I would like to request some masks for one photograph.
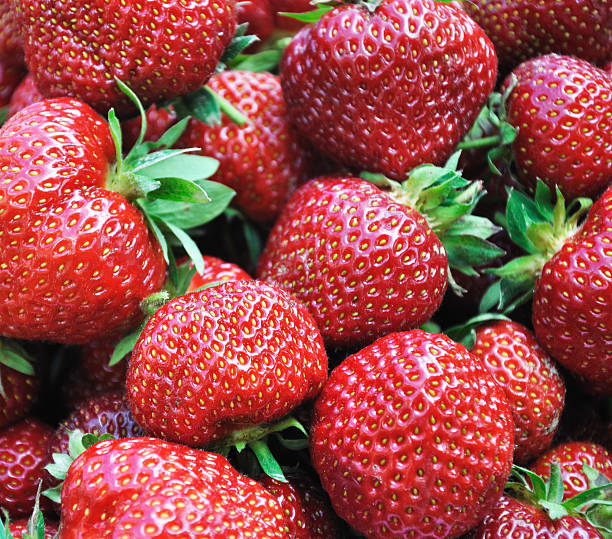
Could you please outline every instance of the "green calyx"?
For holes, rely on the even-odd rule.
[[[19,536],[23,539],[45,539],[45,527],[44,518],[40,508],[40,500],[42,480],[39,480],[38,488],[32,513],[27,524],[27,529]],[[15,539],[9,530],[10,519],[7,511],[3,509],[4,518],[0,518],[0,539]]]
[[[69,454],[59,453],[52,454],[53,461],[49,464],[45,466],[45,470],[49,472],[53,477],[60,480],[60,484],[55,487],[45,490],[43,494],[57,504],[61,503],[61,489],[68,470],[72,463],[76,458],[90,447],[99,442],[109,439],[113,439],[113,435],[105,434],[99,436],[89,433],[84,433],[79,428],[69,432]]]
[[[539,179],[533,199],[514,189],[510,190],[506,208],[505,225],[511,240],[528,254],[514,259],[502,267],[488,270],[487,271],[500,277],[485,294],[481,303],[480,309],[482,313],[493,308],[506,313],[531,298],[535,281],[550,258],[561,249],[565,242],[579,230],[580,221],[592,204],[592,200],[585,198],[575,199],[567,208],[563,196],[557,187],[556,192],[556,200],[553,204],[552,190]]]
[[[267,441],[270,435],[274,435],[279,442],[286,448],[293,451],[301,450],[308,447],[308,435],[301,423],[291,416],[287,416],[277,422],[257,425],[239,430],[233,432],[214,445],[210,450],[226,456],[234,449],[240,455],[247,447],[252,452],[263,472],[276,480],[287,482],[281,467],[269,448]],[[297,439],[284,437],[281,432],[291,428],[297,429],[302,437]],[[244,463],[243,467],[252,468]]]
[[[568,499],[563,500],[564,488],[559,462],[555,462],[551,464],[550,477],[545,481],[535,473],[527,469],[513,465],[510,479],[506,485],[506,490],[514,497],[545,511],[552,520],[557,520],[566,516],[572,516],[584,519],[597,529],[607,539],[612,538],[612,482],[604,475],[587,465],[583,464],[583,470],[589,481],[588,489]]]
[[[507,121],[507,101],[517,82],[515,77],[502,94],[495,92],[490,95],[487,103],[480,112],[474,124],[457,148],[461,150],[471,150],[489,148],[487,152],[487,159],[490,171],[498,176],[502,174],[498,165],[505,169],[509,169],[512,159],[512,145],[518,133],[517,129]]]
[[[474,346],[476,338],[476,329],[482,325],[496,321],[509,321],[510,319],[506,316],[502,314],[492,313],[484,313],[474,317],[463,323],[449,328],[444,331],[445,334],[456,342],[463,344],[470,351]]]
[[[485,193],[482,182],[474,182],[466,180],[457,169],[460,151],[451,156],[445,165],[441,167],[430,164],[421,165],[412,170],[405,181],[400,183],[379,174],[363,173],[361,177],[389,190],[389,194],[394,200],[419,212],[424,218],[443,244],[447,252],[449,267],[468,275],[478,275],[474,267],[486,265],[502,255],[504,251],[487,240],[501,229],[486,218],[470,215],[480,199]],[[455,284],[449,271],[449,282],[460,296],[464,291]]]

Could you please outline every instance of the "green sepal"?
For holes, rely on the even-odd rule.
[[[181,178],[195,182],[208,179],[216,173],[220,163],[214,158],[186,153],[176,153],[164,160],[149,164],[145,168],[140,170],[140,174],[147,176],[149,178],[154,179],[177,176],[179,173]]]
[[[479,312],[484,313],[493,309],[506,314],[511,312],[519,306],[528,301],[532,297],[534,288],[533,281],[527,278],[522,280],[516,281],[512,279],[502,278],[491,285],[482,297],[479,307]]]
[[[161,148],[171,148],[178,140],[185,130],[190,118],[187,116],[178,121],[172,125],[155,141],[144,141],[139,144],[134,146],[130,151],[130,157],[132,161],[137,161],[156,149]]]
[[[268,49],[249,55],[239,55],[230,63],[232,70],[238,70],[254,72],[270,72],[277,68],[283,53],[282,49]]]
[[[245,35],[248,28],[248,23],[242,23],[236,27],[236,31],[232,40],[223,53],[220,59],[220,63],[217,68],[217,72],[224,70],[226,64],[230,63],[233,59],[245,49],[252,44],[260,40],[256,35]]]
[[[114,366],[126,356],[131,353],[139,338],[146,324],[146,321],[140,324],[135,330],[129,333],[120,340],[116,345],[109,361],[109,366]]]
[[[204,204],[210,202],[210,199],[205,191],[198,183],[180,178],[172,177],[167,177],[154,180],[159,184],[157,188],[148,194],[148,199],[159,199],[179,202],[198,203]]]
[[[476,329],[483,324],[500,320],[509,321],[510,319],[506,316],[502,314],[492,313],[484,313],[471,318],[466,322],[449,328],[444,331],[446,335],[455,341],[464,345],[468,350],[472,349],[475,343],[476,335]]]
[[[320,6],[315,9],[307,12],[298,13],[296,12],[278,12],[277,15],[279,15],[294,19],[306,23],[315,23],[324,15],[335,8],[339,3],[330,3],[328,4],[317,4]]]
[[[5,107],[0,107],[0,126],[2,126],[6,121],[8,117],[8,106],[3,106]]]
[[[278,462],[273,455],[265,441],[259,440],[248,443],[248,446],[254,453],[264,473],[272,478],[282,482],[288,482]]]
[[[15,341],[3,339],[0,339],[0,363],[24,375],[33,376],[35,372],[32,359],[22,346]]]
[[[187,291],[192,280],[196,272],[195,265],[188,263],[178,266],[176,280],[174,281],[176,284],[176,296],[180,296],[184,295]]]
[[[420,326],[419,329],[420,329],[429,333],[441,333],[442,329],[440,325],[434,321],[433,320],[429,320]]]
[[[443,241],[447,254],[450,267],[466,266],[469,267],[484,265],[490,263],[506,253],[505,251],[496,245],[476,236],[464,235],[466,236],[445,236]]]
[[[208,85],[170,102],[174,108],[178,118],[183,118],[187,116],[192,116],[204,123],[211,126],[219,125],[221,122],[221,112],[225,113],[232,121],[238,125],[242,125],[248,122],[248,118],[239,111],[229,102],[214,91]]]

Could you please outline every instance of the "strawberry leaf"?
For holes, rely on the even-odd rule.
[[[277,15],[281,15],[290,18],[306,23],[314,23],[318,21],[321,17],[336,7],[336,5],[329,4],[327,5],[320,5],[320,7],[310,11],[301,13],[293,12],[278,12]]]
[[[443,242],[445,248],[447,252],[448,259],[450,267],[463,266],[469,266],[467,267],[482,265],[489,263],[503,255],[505,251],[494,244],[478,237],[466,235],[462,236],[449,236],[445,235]]]
[[[277,67],[279,63],[283,53],[282,49],[271,49],[258,52],[258,53],[250,55],[239,55],[229,64],[233,70],[238,70],[256,72],[260,72],[271,71]]]
[[[564,487],[560,467],[558,462],[554,462],[551,468],[551,472],[546,484],[546,499],[558,504],[563,500]]]
[[[144,328],[145,322],[144,322],[139,325],[137,329],[123,337],[117,344],[109,361],[109,366],[114,366],[126,356],[131,353],[135,345],[139,338],[141,333]]]
[[[476,329],[483,324],[499,320],[509,320],[509,318],[503,314],[489,313],[484,313],[476,316],[461,324],[451,327],[443,332],[452,339],[464,345],[469,351],[473,348],[476,336]]]
[[[225,64],[230,62],[240,53],[250,45],[260,40],[256,35],[245,35],[248,28],[248,23],[244,23],[237,26],[235,34],[231,42],[226,48],[221,56],[220,63]]]
[[[181,149],[167,149],[148,154],[132,162],[130,169],[131,173],[139,172],[150,177],[151,175],[147,173],[146,169],[158,163],[160,163],[174,157],[191,152],[198,151],[200,148],[185,148]]]
[[[265,442],[261,440],[256,440],[248,444],[248,447],[253,451],[264,473],[272,478],[285,483],[288,482],[279,464],[272,454],[269,448]]]
[[[24,349],[14,341],[0,340],[0,363],[24,375],[33,376],[35,372],[31,359]]]
[[[199,203],[204,204],[211,201],[204,189],[198,184],[192,181],[176,177],[170,177],[168,178],[160,178],[154,181],[160,184],[158,188],[148,193],[148,198],[153,199],[159,199],[183,202]]]
[[[6,121],[8,117],[8,106],[3,106],[5,107],[0,107],[0,126],[2,126]]]
[[[219,163],[216,159],[204,156],[183,153],[174,155],[165,160],[150,164],[139,172],[150,178],[174,177],[178,174],[181,178],[192,181],[204,180],[214,175],[218,171]]]

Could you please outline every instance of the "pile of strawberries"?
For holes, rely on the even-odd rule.
[[[145,1],[5,0],[0,3],[0,463],[0,539],[88,538],[612,538],[612,7],[608,0],[471,0],[374,0],[310,2],[302,0],[151,0]]]

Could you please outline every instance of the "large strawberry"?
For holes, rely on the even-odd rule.
[[[22,71],[24,70],[24,57],[23,50],[21,46],[17,20],[11,0],[4,0],[0,5],[0,63],[4,63],[9,64]]]
[[[612,395],[612,270],[612,187],[608,188],[602,196],[593,206],[583,224],[578,223],[591,202],[581,199],[572,206],[577,211],[567,216],[563,197],[559,194],[555,205],[550,191],[543,183],[539,183],[534,201],[516,191],[511,191],[506,211],[506,220],[511,238],[528,253],[493,271],[502,277],[487,293],[482,306],[485,310],[493,307],[508,310],[533,296],[533,310],[532,319],[536,338],[553,359],[557,360],[581,379],[589,392],[602,395]]]
[[[598,65],[612,53],[612,12],[607,0],[548,0],[536,2],[529,0],[474,0],[463,4],[464,8],[484,30],[495,46],[500,66],[500,72],[507,73],[520,63],[531,58],[549,53],[557,53],[581,58]]]
[[[138,3],[115,0],[94,6],[79,0],[63,0],[55,5],[41,0],[15,0],[28,67],[36,80],[37,85],[44,97],[72,96],[83,100],[102,113],[114,106],[120,115],[136,111],[134,104],[126,98],[115,81],[115,77],[121,79],[140,96],[145,104],[180,96],[198,90],[213,73],[224,50],[231,40],[236,26],[233,1],[224,0],[214,2],[207,0],[171,1],[157,0]]]
[[[248,216],[260,222],[270,222],[275,219],[292,191],[308,177],[309,155],[300,144],[297,134],[290,124],[278,77],[269,73],[256,73],[244,71],[228,71],[214,75],[209,82],[209,87],[229,102],[249,119],[243,126],[236,125],[227,115],[223,115],[221,124],[210,126],[196,119],[191,120],[179,142],[183,147],[201,147],[205,153],[219,160],[219,168],[213,179],[231,187],[237,192],[234,204]]]
[[[502,494],[511,467],[513,448],[513,428],[511,410],[502,390],[480,361],[459,344],[445,336],[414,330],[409,332],[389,334],[349,357],[333,371],[316,403],[311,431],[311,453],[313,463],[337,513],[356,529],[370,538],[389,537],[456,537],[473,527],[488,514]]]
[[[256,482],[241,475],[220,455],[192,449],[153,438],[130,438],[121,440],[109,440],[97,443],[80,455],[70,467],[62,491],[61,539],[83,539],[109,537],[124,537],[218,539],[233,537],[285,538],[283,514],[273,496]]]
[[[524,62],[513,71],[506,84],[515,84],[507,101],[507,120],[519,131],[512,145],[517,168],[522,182],[534,188],[538,177],[551,187],[557,184],[566,197],[595,196],[612,183],[612,160],[609,155],[612,144],[612,80],[604,71],[581,59],[551,54]]]
[[[526,464],[537,457],[550,446],[559,423],[564,404],[565,386],[562,378],[555,364],[536,341],[534,335],[525,327],[515,322],[502,320],[482,325],[476,330],[475,339],[471,352],[480,359],[503,389],[511,406],[515,429],[515,445],[514,462]]]
[[[7,510],[12,517],[21,517],[30,514],[34,506],[39,481],[42,479],[47,450],[53,431],[50,427],[33,418],[29,418],[12,425],[0,431],[0,508]]]
[[[307,183],[293,195],[276,222],[258,264],[257,277],[285,288],[306,305],[315,319],[327,344],[342,347],[361,345],[389,332],[414,328],[428,320],[440,305],[447,285],[449,263],[467,269],[476,259],[481,263],[503,252],[475,236],[482,230],[486,238],[495,229],[486,220],[464,215],[475,201],[473,188],[455,172],[424,165],[414,170],[402,185],[392,182],[390,191],[386,192],[361,179],[350,177],[318,178]],[[443,237],[444,246],[437,235]]]
[[[127,391],[131,410],[136,420],[148,431],[163,438],[195,446],[202,446],[219,440],[237,431],[242,431],[283,417],[304,401],[311,400],[318,394],[327,376],[327,358],[321,338],[314,322],[304,307],[284,291],[258,281],[227,281],[217,286],[176,298],[165,305],[150,318],[132,352],[127,379]]]
[[[180,228],[196,225],[207,208],[200,209],[194,222],[186,210],[186,193],[195,193],[198,208],[208,200],[202,186],[192,181],[167,179],[168,174],[177,175],[176,168],[182,166],[191,179],[206,177],[210,172],[199,175],[198,163],[213,161],[166,151],[160,156],[179,160],[179,164],[145,155],[148,146],[137,146],[123,159],[114,149],[122,147],[116,118],[109,116],[112,129],[87,105],[74,99],[60,98],[34,103],[10,119],[0,130],[0,334],[17,338],[51,340],[67,343],[84,343],[128,329],[142,319],[141,300],[162,288],[166,275],[167,243],[161,234],[159,224],[168,217],[165,227],[184,240],[189,252],[194,253],[194,244]],[[172,131],[166,143],[172,144],[180,132]],[[160,167],[167,166],[172,172],[160,171]],[[147,222],[140,209],[147,210]],[[178,193],[172,186],[180,185]]]
[[[349,166],[383,173],[395,179],[403,179],[409,170],[422,163],[442,164],[469,129],[494,86],[497,72],[496,58],[493,46],[480,27],[462,11],[450,5],[432,0],[383,0],[370,4],[348,4],[340,6],[322,16],[318,22],[301,30],[286,48],[280,67],[280,77],[289,112],[298,129],[322,152]]]

